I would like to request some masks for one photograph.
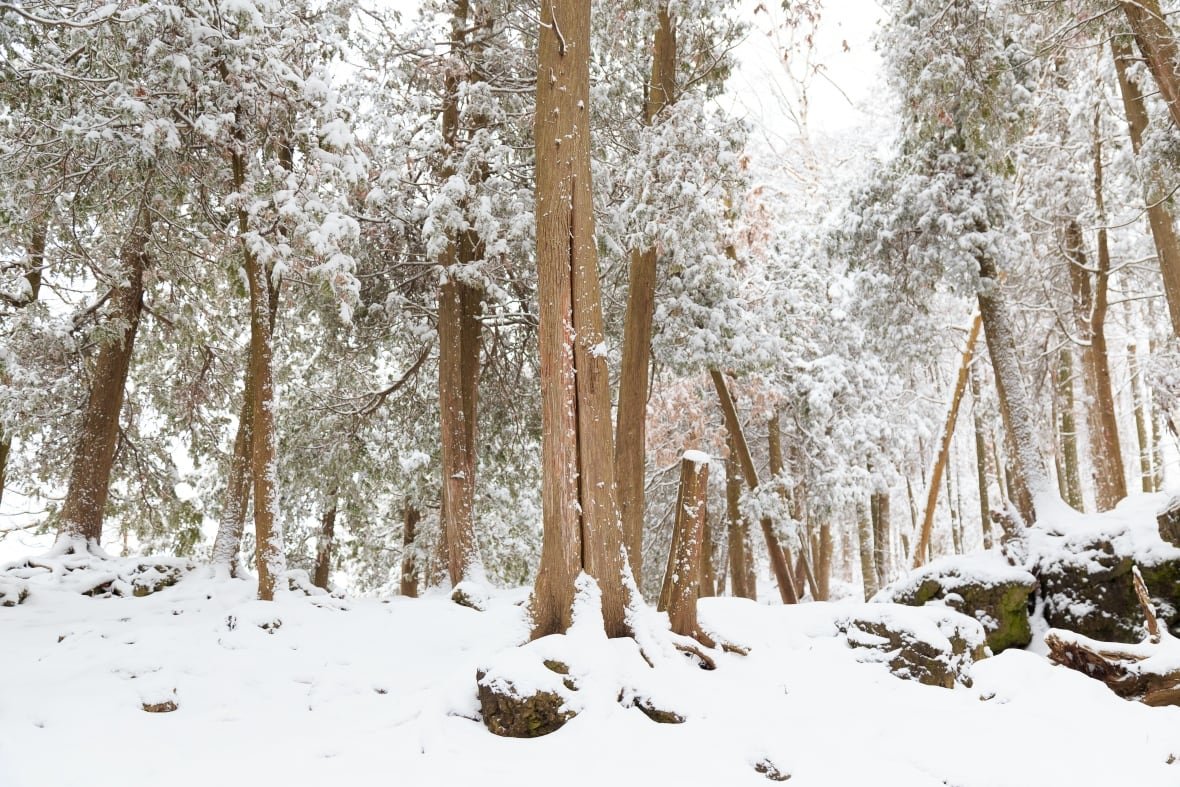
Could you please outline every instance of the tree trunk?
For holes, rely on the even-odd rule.
[[[1036,517],[1034,503],[1037,496],[1051,493],[1047,478],[1039,456],[1037,434],[1033,421],[1033,412],[1020,367],[1011,320],[1001,286],[1000,274],[995,261],[990,255],[982,252],[977,256],[980,280],[977,296],[983,331],[985,335],[995,382],[1001,417],[1014,462],[1010,480],[1014,494],[1012,500],[1025,525],[1033,525]]]
[[[1057,376],[1058,426],[1062,449],[1062,478],[1063,496],[1071,507],[1080,512],[1085,510],[1080,478],[1080,465],[1078,452],[1073,389],[1073,372],[1072,353],[1068,347],[1063,347],[1060,353]]]
[[[819,545],[816,576],[816,583],[817,587],[816,600],[821,601],[826,601],[830,599],[830,593],[832,569],[832,559],[834,551],[834,543],[830,523],[825,521],[819,527]]]
[[[668,611],[674,632],[693,637],[697,630],[696,616],[701,546],[707,512],[706,507],[709,456],[697,451],[686,451],[681,462],[681,472],[671,546],[658,607],[660,611]]]
[[[601,592],[605,630],[609,637],[630,635],[624,612],[630,600],[622,533],[617,507],[608,369],[606,364],[594,228],[590,165],[589,106],[590,4],[573,0],[543,0],[538,40],[537,98],[535,116],[536,172],[536,232],[538,245],[540,374],[542,391],[543,537],[541,564],[533,595],[533,637],[563,632],[570,626],[576,576],[583,570],[598,582]]]
[[[864,597],[866,601],[873,597],[878,590],[876,569],[873,558],[874,554],[873,531],[870,512],[864,502],[857,502],[857,525],[859,552],[862,581],[864,588]]]
[[[874,562],[877,573],[878,587],[884,587],[888,582],[889,567],[888,563],[891,526],[890,509],[890,494],[888,488],[882,488],[874,492],[875,501],[874,506],[877,511],[877,516],[874,531],[874,543],[875,549]]]
[[[1098,268],[1095,278],[1094,306],[1091,320],[1094,369],[1102,436],[1105,444],[1104,467],[1107,476],[1098,487],[1105,489],[1110,499],[1110,509],[1127,494],[1125,469],[1122,458],[1115,401],[1109,363],[1109,355],[1105,332],[1105,320],[1108,309],[1108,288],[1111,265],[1104,205],[1102,147],[1099,125],[1099,114],[1095,114],[1094,188],[1099,227],[1097,233],[1098,255]]]
[[[772,477],[779,477],[785,470],[782,446],[780,417],[777,411],[768,422],[768,436],[769,468]],[[798,559],[802,564],[802,571],[796,570],[792,572],[796,599],[803,596],[804,581],[811,573],[804,546],[805,534],[799,533],[800,553]],[[781,491],[796,523],[797,527],[802,528],[803,517],[802,502],[797,496],[799,489],[798,484],[795,489],[796,495],[789,495],[784,484]],[[783,546],[784,560],[788,566],[792,565],[790,548]]]
[[[452,586],[473,577],[482,575],[474,528],[474,505],[478,384],[480,353],[480,291],[456,275],[455,266],[463,267],[481,258],[482,251],[478,236],[471,230],[465,230],[448,243],[439,262],[444,271],[438,298],[439,371],[439,396],[440,400],[442,529],[445,534],[447,572]],[[442,137],[448,158],[459,156],[459,102],[466,71],[456,62],[451,64],[444,79],[444,95],[442,115]],[[454,0],[450,46],[452,58],[458,61],[466,56],[469,9],[468,0]],[[448,160],[440,179],[444,181],[455,175],[455,166]]]
[[[148,265],[147,246],[152,229],[153,217],[145,199],[138,207],[120,253],[120,283],[112,288],[110,320],[112,325],[122,326],[118,336],[103,343],[99,350],[74,452],[68,488],[60,517],[61,536],[98,545],[101,541],[103,519],[116,449],[121,409],[143,303],[144,274]]]
[[[1121,5],[1128,19],[1137,44],[1166,104],[1174,125],[1180,131],[1180,51],[1157,0],[1122,0]]]
[[[645,500],[646,409],[649,390],[649,375],[656,278],[657,252],[655,248],[632,250],[630,257],[629,290],[623,329],[622,365],[620,369],[615,454],[620,509],[629,564],[637,585],[642,581],[642,542]],[[650,126],[664,108],[675,100],[676,40],[673,21],[666,3],[658,9],[658,25],[654,40],[652,70],[644,112],[645,122]]]
[[[313,576],[313,584],[317,587],[328,590],[330,575],[334,542],[334,534],[337,515],[337,505],[336,494],[333,493],[329,504],[321,517],[321,528],[317,543],[316,557]]]
[[[403,552],[400,575],[399,591],[402,596],[411,597],[418,597],[418,577],[416,533],[417,525],[420,519],[420,513],[416,507],[408,503],[404,505],[403,520]]]
[[[956,490],[954,482],[953,465],[953,454],[945,466],[948,514],[952,540],[953,553],[959,555],[964,553],[960,515],[956,502]]]
[[[747,486],[751,489],[757,489],[759,484],[756,470],[738,416],[735,404],[724,377],[720,371],[713,369],[710,374],[720,401],[729,435]],[[763,517],[760,523],[772,566],[783,603],[793,604],[798,602],[791,570],[769,518]]]
[[[739,509],[742,482],[732,437],[727,436],[728,454],[725,461],[726,481],[726,504],[729,568],[732,596],[756,599],[755,589],[748,584],[747,553],[747,528]]]
[[[1127,349],[1136,427],[1136,431],[1139,448],[1139,455],[1141,490],[1146,493],[1154,492],[1155,473],[1152,462],[1154,451],[1149,437],[1144,387],[1137,359],[1137,347],[1131,343]]]
[[[698,596],[703,597],[712,597],[717,595],[717,586],[715,566],[714,545],[712,534],[712,525],[709,514],[709,508],[706,500],[705,505],[700,562],[700,582]]]
[[[255,394],[252,373],[253,368],[248,346],[244,376],[244,388],[233,452],[228,470],[224,506],[212,550],[211,561],[214,566],[227,568],[231,574],[236,573],[242,535],[249,508],[253,480],[251,472],[253,449],[252,435],[253,409]],[[273,334],[277,316],[280,283],[276,281],[270,289],[268,303],[270,328]]]
[[[983,321],[982,307],[981,312],[975,315],[964,347],[943,430],[938,453],[930,477],[925,513],[911,562],[913,568],[918,568],[925,562],[930,546],[935,514],[941,483],[947,464],[959,409],[967,383],[971,363]]]
[[[973,368],[970,377],[971,391],[973,403],[973,418],[976,458],[978,493],[980,509],[982,537],[984,549],[992,549],[993,543],[992,525],[990,514],[987,468],[987,444],[981,411],[980,388],[977,371]]]
[[[1161,273],[1174,336],[1180,336],[1180,241],[1176,233],[1173,214],[1166,197],[1168,188],[1158,172],[1142,172],[1147,215]],[[1133,149],[1136,156],[1140,154],[1149,119],[1143,93],[1127,71],[1133,57],[1129,41],[1125,37],[1116,36],[1110,39],[1121,96]]]

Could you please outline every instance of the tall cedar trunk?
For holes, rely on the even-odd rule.
[[[875,552],[874,559],[878,582],[878,587],[882,587],[888,583],[889,565],[889,548],[891,527],[890,508],[890,494],[888,488],[880,488],[874,494],[875,501],[874,506],[877,512],[874,533],[874,540]]]
[[[1061,484],[1065,500],[1077,511],[1084,511],[1084,502],[1082,493],[1075,413],[1076,406],[1073,391],[1073,356],[1069,347],[1064,347],[1060,350],[1056,382],[1058,416],[1057,420],[1062,452]]]
[[[912,567],[917,568],[924,563],[929,552],[935,514],[941,483],[946,469],[960,405],[965,391],[971,364],[980,330],[985,320],[982,309],[983,296],[980,295],[981,312],[974,317],[962,354],[940,442],[940,447],[930,477],[926,507],[917,543],[913,552]]]
[[[1158,0],[1122,0],[1121,5],[1128,19],[1137,44],[1164,100],[1176,128],[1180,131],[1180,50],[1161,10]]]
[[[862,582],[864,587],[864,596],[866,601],[872,597],[878,591],[876,569],[874,563],[874,540],[870,509],[862,500],[857,505],[857,530]]]
[[[32,227],[28,249],[28,264],[25,276],[27,291],[25,297],[9,304],[19,308],[29,306],[38,300],[40,291],[50,215],[48,211],[41,211],[39,215],[33,216]],[[6,481],[7,464],[11,448],[12,436],[0,423],[0,502],[2,502]],[[0,384],[7,384],[7,374],[0,362]]]
[[[830,523],[824,520],[819,529],[819,546],[816,573],[817,592],[815,600],[824,601],[830,600],[830,593],[834,547],[833,537]]]
[[[1026,525],[1033,525],[1036,517],[1034,502],[1036,497],[1050,492],[1047,476],[1039,457],[1037,435],[1032,418],[1033,411],[1020,367],[1011,320],[1002,289],[1000,273],[995,259],[982,251],[976,257],[979,273],[977,297],[982,325],[990,357],[1003,426],[1013,459],[1013,472],[1008,476],[1012,489],[1012,502]]]
[[[736,406],[724,377],[720,371],[713,369],[710,374],[719,398],[728,432],[747,486],[751,489],[757,489],[759,485],[756,469],[738,417]],[[759,521],[782,601],[787,604],[793,604],[798,602],[790,565],[787,561],[782,547],[774,531],[772,522],[767,516]]]
[[[138,208],[120,253],[119,283],[112,288],[110,322],[119,329],[117,336],[103,343],[98,353],[92,380],[75,445],[68,488],[60,517],[62,536],[98,544],[101,540],[103,519],[118,436],[119,418],[136,335],[142,310],[144,274],[148,264],[147,247],[154,220],[145,200]]]
[[[706,505],[709,457],[697,451],[687,451],[682,459],[681,474],[671,553],[665,580],[666,590],[661,599],[661,609],[667,608],[672,632],[695,638],[707,645],[715,644],[700,629],[697,618],[697,608],[700,552],[707,514]]]
[[[747,582],[747,541],[746,524],[739,510],[742,482],[732,438],[727,436],[728,455],[725,461],[726,481],[726,509],[729,565],[731,592],[732,596],[752,599],[756,598],[755,591]]]
[[[605,354],[591,193],[589,113],[590,3],[576,0],[543,0],[538,39],[537,95],[535,121],[540,371],[542,393],[543,539],[541,563],[533,595],[534,638],[568,629],[577,575],[582,569],[597,581],[601,591],[604,623],[608,637],[630,635],[624,612],[630,600],[621,524],[617,511],[609,377]]]
[[[1130,370],[1132,394],[1139,452],[1141,491],[1149,493],[1154,490],[1153,448],[1150,441],[1147,424],[1144,387],[1138,363],[1136,346],[1132,344],[1127,347]]]
[[[655,248],[632,250],[630,257],[629,291],[624,320],[622,358],[620,370],[615,452],[619,503],[629,564],[637,585],[642,581],[642,542],[645,501],[645,461],[646,409],[649,390],[650,354],[655,295],[657,254]],[[667,4],[662,4],[658,12],[658,25],[654,40],[652,70],[644,111],[645,123],[652,124],[663,109],[676,100],[675,74],[677,50],[674,24]]]
[[[970,378],[971,392],[973,404],[973,420],[975,444],[978,494],[982,536],[984,549],[991,549],[993,545],[992,525],[990,515],[988,479],[987,468],[988,464],[987,441],[983,421],[978,372],[973,366]]]
[[[1174,335],[1180,336],[1180,240],[1177,236],[1172,211],[1165,197],[1168,189],[1158,170],[1142,173],[1147,215],[1161,273]],[[1123,36],[1114,36],[1111,41],[1119,87],[1133,149],[1136,156],[1140,154],[1149,119],[1143,93],[1138,84],[1129,77],[1128,66],[1133,57],[1129,40]]]
[[[1093,350],[1094,389],[1097,407],[1095,426],[1102,436],[1102,456],[1094,458],[1095,473],[1100,474],[1095,485],[1100,494],[1099,510],[1111,509],[1123,498],[1127,497],[1127,480],[1122,459],[1122,449],[1119,439],[1119,420],[1116,416],[1113,381],[1110,377],[1110,363],[1106,337],[1106,321],[1110,273],[1110,253],[1106,225],[1106,199],[1103,195],[1102,180],[1102,142],[1099,112],[1094,112],[1094,203],[1099,224],[1097,235],[1099,266],[1094,276],[1094,308],[1090,316],[1090,344]]]
[[[404,506],[403,517],[403,554],[400,572],[399,592],[402,596],[411,597],[418,597],[418,568],[416,556],[417,552],[416,536],[417,525],[420,519],[420,513],[416,507],[408,503]]]
[[[313,584],[317,587],[328,590],[334,542],[334,534],[337,515],[337,505],[335,492],[330,497],[330,501],[321,518],[321,526],[317,541],[317,546],[313,577]]]
[[[480,573],[473,518],[476,460],[477,401],[480,352],[480,292],[449,268],[468,265],[482,257],[482,249],[477,235],[469,229],[447,245],[440,263],[444,269],[438,304],[440,426],[441,433],[442,529],[445,535],[447,573],[453,586]],[[464,72],[455,63],[445,77],[442,119],[442,138],[449,155],[459,156],[459,100]],[[453,4],[452,29],[450,45],[453,58],[463,57],[467,48],[469,0],[455,0]],[[440,178],[445,181],[456,173],[449,163]]]
[[[249,347],[247,348],[243,394],[233,452],[230,460],[223,508],[212,551],[211,561],[214,566],[227,567],[231,573],[236,571],[241,539],[249,506],[253,481],[251,473],[253,407],[255,396]],[[273,335],[278,309],[280,283],[275,281],[270,289],[268,300],[269,324]]]

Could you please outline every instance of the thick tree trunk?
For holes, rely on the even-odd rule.
[[[980,278],[977,295],[982,326],[988,347],[1002,420],[1014,463],[1010,478],[1013,493],[1012,500],[1025,525],[1034,524],[1036,515],[1034,504],[1036,497],[1052,493],[1037,448],[1037,432],[1033,423],[1033,412],[1020,367],[1011,320],[1001,287],[999,270],[994,259],[984,252],[977,256]]]
[[[110,323],[120,328],[117,338],[103,343],[99,350],[74,452],[68,488],[60,517],[62,536],[97,544],[101,541],[103,519],[117,443],[120,413],[143,303],[144,274],[148,265],[147,246],[152,229],[153,217],[145,199],[138,209],[120,253],[120,283],[114,286],[111,295]]]
[[[857,503],[857,531],[862,582],[864,590],[864,597],[866,601],[873,597],[878,590],[876,568],[874,564],[874,544],[873,531],[869,507],[863,501]]]
[[[729,435],[747,486],[751,489],[757,489],[759,484],[756,469],[742,429],[735,404],[725,379],[720,371],[713,369],[710,374],[719,398]],[[760,523],[767,549],[783,603],[793,604],[798,602],[792,573],[770,519],[764,516]]]
[[[573,0],[542,0],[538,41],[537,99],[535,115],[536,167],[536,231],[538,244],[543,477],[542,494],[544,529],[541,564],[533,595],[533,637],[565,631],[570,624],[575,579],[582,569],[597,581],[601,591],[604,623],[608,637],[630,635],[625,610],[631,599],[621,525],[617,511],[609,377],[605,354],[591,191],[589,117],[590,4]]]
[[[973,319],[963,351],[940,442],[940,447],[930,477],[925,513],[911,562],[913,568],[919,567],[925,562],[930,546],[936,508],[941,484],[948,460],[959,409],[967,383],[972,359],[983,321],[982,310]]]
[[[1180,240],[1177,236],[1173,214],[1166,196],[1168,188],[1158,172],[1142,172],[1148,222],[1156,250],[1174,335],[1180,336]],[[1137,157],[1140,153],[1149,119],[1143,93],[1138,84],[1131,79],[1128,68],[1133,58],[1130,42],[1123,36],[1114,36],[1111,42],[1121,96],[1133,149]]]
[[[334,543],[334,536],[337,513],[337,506],[336,495],[332,494],[328,505],[321,518],[321,527],[317,542],[317,546],[313,577],[313,584],[317,587],[327,590],[329,586],[330,575]]]
[[[403,517],[403,553],[400,574],[399,592],[402,596],[411,597],[418,597],[418,576],[416,532],[418,523],[420,519],[420,513],[416,507],[407,503],[404,508]]]
[[[1122,0],[1121,5],[1129,22],[1137,44],[1156,83],[1176,128],[1180,131],[1180,50],[1157,0]]]
[[[642,542],[645,500],[646,409],[649,390],[649,375],[656,280],[657,251],[653,248],[632,250],[630,257],[629,291],[624,320],[622,358],[620,373],[615,450],[619,502],[629,563],[637,585],[642,581]],[[667,4],[662,4],[658,12],[658,26],[654,41],[652,71],[644,113],[645,122],[650,125],[664,108],[675,100],[676,41],[674,24]]]

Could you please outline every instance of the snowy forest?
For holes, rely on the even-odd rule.
[[[1136,0],[0,0],[0,787],[331,783],[478,784],[883,785],[887,786],[1180,785],[1180,52],[1180,2]]]

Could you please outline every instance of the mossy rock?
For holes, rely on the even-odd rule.
[[[976,619],[984,628],[988,646],[994,654],[1013,647],[1022,648],[1031,643],[1032,635],[1029,614],[1029,600],[1037,585],[1035,577],[1026,571],[1008,566],[997,553],[989,553],[939,560],[883,590],[875,599],[911,606],[921,606],[931,603],[940,604]]]
[[[1133,585],[1131,569],[1137,563],[1155,605],[1158,618],[1175,632],[1180,626],[1180,559],[1146,555],[1138,563],[1133,556],[1120,553],[1109,538],[1098,538],[1068,553],[1040,561],[1035,570],[1043,600],[1043,615],[1050,626],[1076,632],[1096,640],[1125,643],[1140,642],[1145,635],[1144,618]]]
[[[502,680],[488,681],[484,672],[478,672],[477,676],[478,696],[483,720],[489,731],[502,737],[527,738],[540,737],[556,731],[577,714],[566,707],[564,698],[554,691],[519,692],[511,681]]]
[[[957,685],[968,686],[972,684],[968,669],[974,662],[987,656],[984,633],[979,622],[959,613],[927,606],[913,612],[912,617],[898,612],[904,608],[874,604],[867,605],[862,613],[837,622],[838,629],[846,634],[848,646],[862,651],[861,661],[886,663],[894,676],[928,685],[951,688]]]

